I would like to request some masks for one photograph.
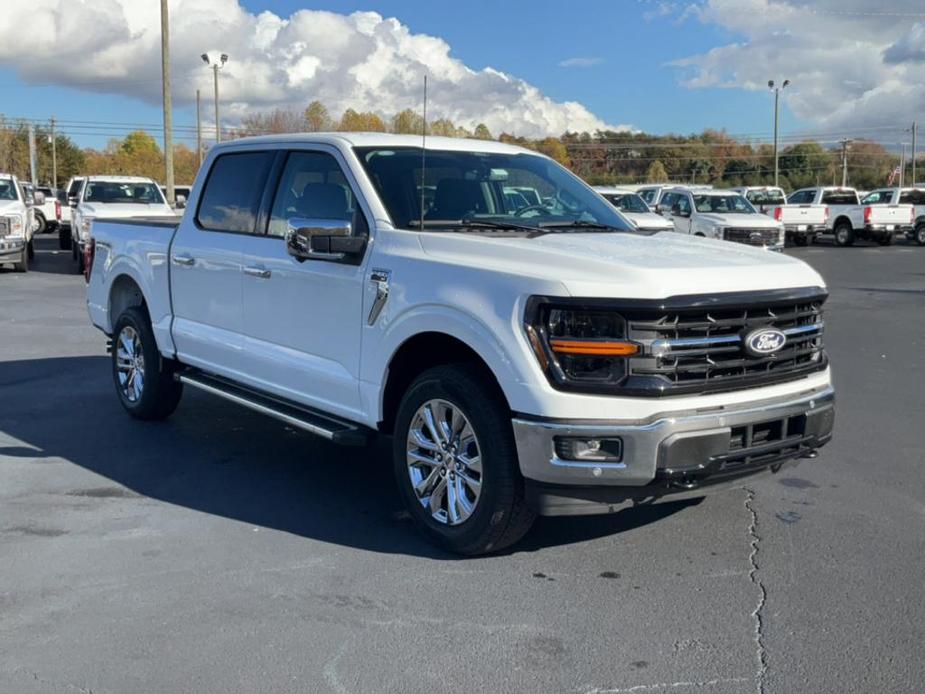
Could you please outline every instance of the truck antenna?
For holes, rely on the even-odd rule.
[[[422,160],[421,183],[420,216],[419,229],[423,231],[424,225],[425,184],[426,178],[426,151],[427,111],[427,76],[425,72],[424,79],[423,106],[422,133]]]

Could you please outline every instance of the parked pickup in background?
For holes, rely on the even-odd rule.
[[[640,231],[674,231],[674,225],[668,220],[652,211],[643,199],[636,193],[629,190],[613,187],[595,187],[594,189],[619,210],[622,215],[626,218]]]
[[[911,226],[906,229],[906,235],[910,240],[914,240],[919,245],[925,245],[925,188],[903,187],[905,188],[885,188],[872,191],[862,198],[861,205],[877,206],[884,205],[888,206],[905,205],[911,205],[913,209]]]
[[[829,208],[829,214],[826,223],[826,233],[832,233],[837,246],[851,246],[857,240],[872,240],[883,246],[892,244],[896,234],[903,234],[912,229],[913,213],[912,205],[889,204],[879,205],[862,205],[857,191],[852,188],[828,187],[803,188],[792,193],[788,199],[789,204],[803,204],[822,205]]]
[[[35,200],[27,197],[24,187],[16,176],[6,173],[0,173],[0,264],[11,264],[16,272],[27,272],[30,260],[34,257],[33,239],[34,227],[31,206]],[[44,202],[43,195],[39,193],[39,202]]]
[[[163,419],[173,412],[187,386],[272,416],[341,445],[365,445],[378,435],[390,436],[396,485],[413,521],[430,539],[457,553],[475,554],[499,550],[524,536],[536,515],[609,513],[631,505],[706,493],[794,463],[831,440],[834,398],[823,340],[824,281],[809,265],[779,253],[676,234],[641,234],[578,177],[539,153],[502,143],[450,138],[412,136],[340,133],[272,136],[223,142],[211,148],[193,187],[187,214],[180,218],[94,221],[87,303],[92,322],[110,337],[114,390],[124,409],[139,419]],[[505,188],[527,181],[543,201],[526,208],[508,206]],[[345,479],[363,473],[344,467]]]
[[[673,222],[675,231],[686,234],[735,242],[779,251],[784,249],[785,238],[782,224],[759,213],[741,194],[728,190],[697,190],[678,188],[662,192],[657,210]]]
[[[52,232],[56,231],[60,222],[62,215],[62,204],[60,199],[58,190],[47,186],[39,186],[35,189],[43,194],[44,200],[42,205],[34,205],[34,211],[36,226],[35,234],[40,234]]]
[[[148,178],[125,176],[90,176],[85,178],[80,188],[77,204],[73,209],[71,222],[72,250],[79,273],[85,273],[85,255],[91,234],[91,225],[95,219],[126,219],[136,217],[167,215],[175,214],[156,183]]]

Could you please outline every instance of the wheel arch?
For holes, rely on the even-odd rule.
[[[119,316],[129,307],[136,306],[142,307],[146,314],[149,314],[148,304],[140,285],[136,278],[127,272],[122,272],[115,277],[111,283],[108,295],[107,308],[110,324],[114,325]]]
[[[836,217],[833,223],[833,230],[835,229],[843,223],[847,223],[849,227],[853,230],[853,224],[849,216],[843,214]]]

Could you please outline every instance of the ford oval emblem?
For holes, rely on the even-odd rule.
[[[777,329],[768,327],[764,327],[752,331],[745,335],[743,340],[746,352],[753,356],[766,356],[774,354],[783,348],[787,341],[786,335],[781,331]]]

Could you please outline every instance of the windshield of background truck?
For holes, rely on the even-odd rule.
[[[650,212],[649,208],[640,196],[632,193],[623,193],[619,194],[604,194],[604,197],[619,210],[630,213],[645,213]]]
[[[91,181],[87,183],[84,198],[85,202],[112,204],[163,204],[163,199],[157,186],[152,183],[132,182]]]
[[[73,197],[77,195],[83,180],[78,178],[71,181],[69,186],[67,192],[68,197]]]
[[[422,152],[420,148],[367,147],[354,150],[397,228],[420,228],[422,197],[424,226],[431,230],[465,227],[467,222],[489,225],[506,225],[549,231],[551,226],[563,228],[600,225],[604,230],[631,231],[630,227],[611,205],[558,164],[544,157],[523,153],[488,153],[427,150],[425,173],[422,181]],[[514,192],[533,190],[541,202],[531,204],[527,196]]]
[[[746,192],[746,199],[750,202],[757,205],[781,205],[786,203],[782,190],[772,189],[766,190],[754,190]]]
[[[5,201],[11,201],[18,200],[15,184],[14,184],[12,179],[0,179],[0,200]]]
[[[700,213],[711,213],[726,214],[730,213],[745,214],[755,214],[757,210],[742,196],[737,194],[721,195],[715,195],[695,194],[693,197],[696,210]]]

